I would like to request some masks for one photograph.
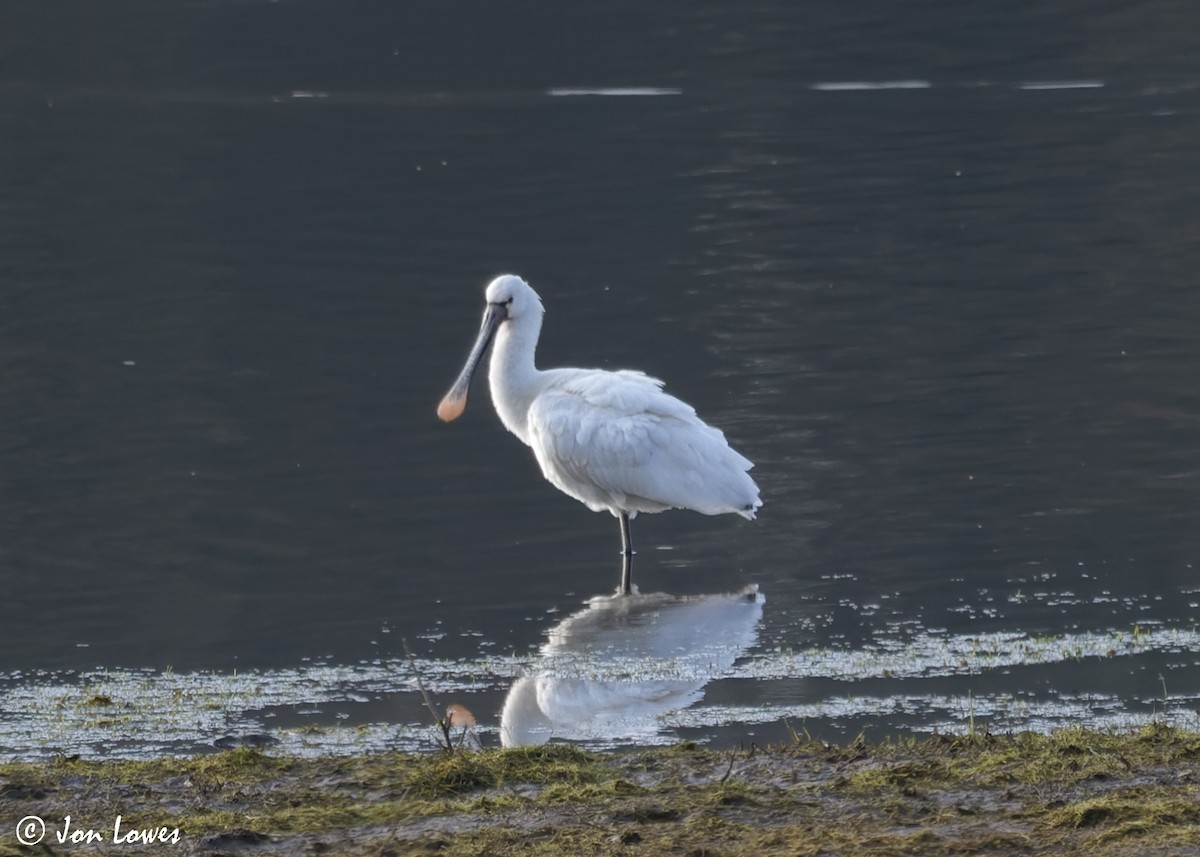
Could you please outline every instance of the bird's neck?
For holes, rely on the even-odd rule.
[[[535,353],[541,326],[541,319],[539,315],[504,323],[498,330],[491,357],[489,372],[489,383],[494,406],[505,427],[528,445],[528,410],[540,388],[539,378],[542,373],[535,366]]]

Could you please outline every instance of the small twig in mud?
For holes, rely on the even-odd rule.
[[[451,752],[455,749],[451,733],[451,724],[452,716],[443,717],[439,713],[423,683],[413,655],[408,645],[407,640],[402,638],[402,645],[409,665],[414,675],[418,690],[426,707],[434,719],[443,736],[443,741],[438,742],[441,749]]]
[[[738,758],[738,751],[731,750],[727,769],[722,777],[718,780],[718,785],[723,788],[731,775],[734,765]],[[745,761],[753,760],[759,749],[756,742],[751,742],[749,749],[745,751]]]
[[[812,744],[815,740],[805,724],[802,723],[801,728],[802,732],[797,732],[789,719],[785,718],[783,722],[794,745],[799,745]]]
[[[730,776],[736,759],[736,757],[731,750],[730,755],[729,764],[726,771],[718,782],[719,786],[723,787]]]

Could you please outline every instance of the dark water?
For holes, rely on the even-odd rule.
[[[444,688],[490,724],[552,625],[617,584],[617,526],[545,484],[530,453],[500,427],[480,383],[464,419],[445,427],[433,413],[476,332],[485,282],[501,271],[524,274],[548,306],[539,364],[636,368],[663,378],[754,462],[765,505],[756,523],[676,512],[635,521],[641,589],[703,595],[759,584],[765,600],[755,643],[664,731],[721,741],[785,735],[784,718],[819,732],[933,728],[967,712],[1019,726],[1197,715],[1200,473],[1200,241],[1200,65],[1193,44],[1200,7],[1164,1],[1148,4],[605,4],[582,8],[522,4],[253,2],[12,4],[0,11],[0,268],[0,697],[12,756],[49,741],[31,712],[60,690],[67,698],[126,670],[140,682],[252,674],[297,692],[240,706],[258,713],[214,730],[304,724],[309,701],[316,719],[404,726],[423,720],[400,639]]]

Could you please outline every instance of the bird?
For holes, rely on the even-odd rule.
[[[460,373],[436,410],[443,422],[456,420],[465,410],[471,381],[487,349],[494,339],[488,374],[493,405],[504,426],[532,450],[547,481],[596,512],[607,511],[619,519],[621,542],[621,575],[616,595],[633,594],[630,522],[639,514],[681,508],[709,515],[733,513],[752,521],[762,504],[758,487],[748,472],[754,464],[731,447],[720,430],[701,421],[692,406],[663,391],[664,382],[638,371],[565,368],[538,370],[534,357],[544,317],[543,302],[531,286],[518,275],[506,274],[494,278],[485,289],[486,306],[478,336]]]

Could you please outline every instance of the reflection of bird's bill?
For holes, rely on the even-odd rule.
[[[444,725],[446,729],[446,740],[451,744],[446,748],[451,750],[456,740],[459,747],[466,745],[476,749],[483,749],[479,737],[475,730],[476,720],[473,714],[463,705],[455,703],[447,706],[444,717]],[[458,730],[457,738],[452,737],[453,730]]]
[[[476,720],[473,714],[465,706],[456,703],[448,705],[445,712],[445,718],[449,721],[452,726],[457,727],[467,728],[476,726]]]
[[[438,417],[447,423],[461,416],[465,409],[471,380],[484,354],[500,324],[507,319],[507,307],[502,304],[488,304],[478,336],[462,370],[451,388],[439,404],[437,411]]]

